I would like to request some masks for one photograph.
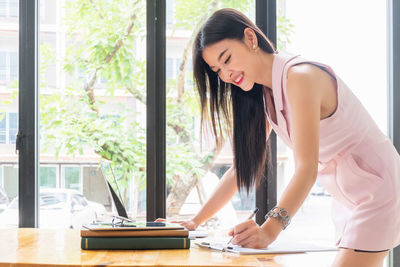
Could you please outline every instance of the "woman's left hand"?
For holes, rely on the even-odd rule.
[[[261,227],[257,224],[256,224],[254,220],[248,220],[244,222],[235,226],[228,234],[234,237],[231,242],[232,244],[250,248],[266,248],[270,244],[276,239],[277,235],[270,227]]]

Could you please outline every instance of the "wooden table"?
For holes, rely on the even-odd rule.
[[[80,234],[79,230],[61,229],[62,230],[50,229],[19,228],[21,229],[0,229],[0,266],[25,266],[40,265],[63,266],[173,266],[282,266],[299,267],[303,266],[312,267],[312,266],[319,267],[329,266],[335,256],[335,252],[321,252],[274,255],[238,255],[231,253],[223,253],[199,248],[194,245],[188,250],[148,250],[144,251],[122,250],[115,251],[107,250],[89,251],[80,249]]]

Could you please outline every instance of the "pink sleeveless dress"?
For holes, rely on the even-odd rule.
[[[272,71],[272,91],[276,114],[276,123],[267,115],[269,122],[276,133],[288,147],[293,148],[290,134],[291,118],[290,107],[286,92],[287,71],[291,66],[301,63],[309,63],[317,66],[324,70],[337,80],[338,107],[331,116],[320,121],[319,156],[319,167],[317,180],[330,194],[333,198],[333,222],[341,234],[337,243],[338,247],[375,251],[390,249],[400,244],[400,157],[389,138],[381,132],[376,124],[361,103],[341,79],[334,72],[329,66],[316,62],[307,60],[295,55],[280,52],[275,55]],[[273,106],[268,102],[268,109],[273,111]]]

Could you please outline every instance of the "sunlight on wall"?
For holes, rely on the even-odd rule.
[[[331,1],[311,0],[286,0],[286,14],[295,28],[291,40],[291,44],[287,44],[287,51],[300,54],[304,57],[317,60],[331,66],[357,96],[365,106],[383,132],[387,134],[387,107],[386,56],[386,1],[368,1],[356,0],[352,1],[340,0]]]

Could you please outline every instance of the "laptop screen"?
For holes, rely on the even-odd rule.
[[[107,179],[105,174],[104,173],[102,168],[100,167],[102,173],[110,194],[112,198],[112,200],[117,210],[118,215],[119,217],[123,217],[129,219],[127,212],[119,197],[117,195],[115,191]],[[146,227],[162,227],[165,229],[167,228],[174,229],[178,227],[178,229],[183,229],[183,227],[179,225],[170,223],[147,221],[149,222],[145,222]],[[117,187],[118,189],[118,185],[116,185]]]
[[[128,218],[128,216],[125,208],[119,198],[116,194],[110,183],[106,180],[106,182],[108,186],[110,192],[115,206],[117,210],[118,215],[121,217]]]
[[[128,215],[126,210],[124,206],[119,198],[111,185],[107,179],[105,173],[104,173],[102,168],[100,166],[100,169],[101,171],[107,186],[109,192],[112,198],[112,200],[117,210],[118,216],[123,217],[128,219]],[[117,184],[116,186],[118,186]]]

